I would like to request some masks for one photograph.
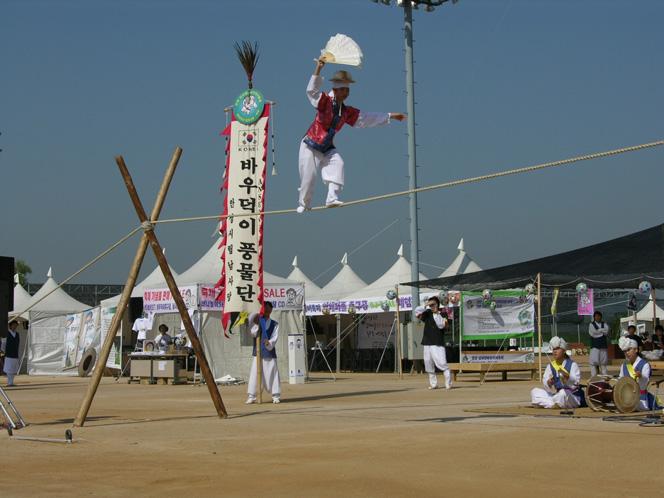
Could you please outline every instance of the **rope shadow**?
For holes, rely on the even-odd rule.
[[[474,416],[440,417],[424,419],[411,419],[406,422],[438,422],[442,423],[457,422],[463,421],[471,419],[490,418],[517,418],[519,415],[504,414],[506,415],[492,414],[480,414],[482,415]]]
[[[384,390],[364,391],[348,392],[323,395],[305,396],[306,397],[289,398],[281,401],[283,403],[288,403],[308,401],[315,401],[329,399],[352,397],[356,397],[359,396],[398,393],[413,390],[409,388],[402,388],[404,389]]]

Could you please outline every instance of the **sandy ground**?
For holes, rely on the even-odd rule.
[[[321,497],[374,496],[663,496],[664,474],[658,462],[664,445],[664,428],[642,427],[633,422],[611,422],[593,419],[501,415],[465,412],[468,408],[515,405],[527,402],[529,389],[537,384],[513,373],[514,380],[502,382],[495,378],[480,386],[476,376],[462,376],[452,390],[427,390],[424,376],[345,374],[335,382],[319,379],[298,387],[285,384],[282,404],[244,405],[244,386],[222,387],[222,394],[230,415],[225,421],[216,417],[206,387],[129,385],[104,378],[85,427],[73,429],[74,445],[10,440],[6,432],[0,433],[0,497],[28,496],[256,496]],[[88,379],[32,377],[17,377],[18,387],[6,390],[31,426],[15,433],[26,436],[62,437],[71,424],[87,385]]]

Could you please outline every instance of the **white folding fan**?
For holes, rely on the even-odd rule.
[[[353,66],[362,66],[363,53],[359,46],[353,39],[346,35],[342,34],[337,34],[329,39],[324,49],[321,50],[321,58],[327,63],[341,64]]]

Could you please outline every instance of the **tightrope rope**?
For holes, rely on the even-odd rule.
[[[101,259],[132,237],[136,233],[143,229],[143,227],[139,226],[117,241],[78,270],[61,282],[52,290],[33,303],[25,309],[19,312],[9,314],[9,319],[15,318],[25,313],[30,310],[39,303],[45,299],[58,289],[87,269],[95,264]]]
[[[664,140],[658,141],[601,152],[583,155],[551,162],[542,163],[530,166],[512,169],[504,171],[462,179],[396,192],[374,196],[346,202],[335,209],[359,205],[376,201],[390,199],[411,194],[475,183],[513,175],[532,172],[550,168],[564,166],[579,162],[597,159],[656,147],[664,145]],[[212,220],[218,220],[233,216],[238,218],[243,217],[260,216],[260,213],[243,213],[230,215],[215,215],[181,218],[163,219],[155,221],[154,224]],[[296,209],[277,210],[265,211],[262,216],[296,213]],[[324,206],[317,206],[310,210],[314,211],[330,209]]]

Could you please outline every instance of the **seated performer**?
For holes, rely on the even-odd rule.
[[[261,317],[258,313],[253,313],[249,318],[249,323],[253,324],[250,330],[253,337],[261,333],[261,348],[263,385],[267,391],[271,393],[273,403],[277,404],[280,403],[280,380],[277,363],[277,357],[275,347],[278,339],[279,331],[279,327],[278,323],[270,318],[273,306],[271,302],[265,301],[263,306],[264,312]],[[246,404],[256,403],[257,376],[256,347],[254,343],[253,358],[250,373],[248,387],[248,396]]]
[[[159,333],[155,338],[154,342],[157,349],[161,352],[166,352],[168,348],[172,341],[172,337],[168,333],[168,328],[165,324],[161,324],[158,329]]]
[[[437,296],[433,296],[428,299],[427,308],[421,307],[416,308],[415,313],[418,318],[424,322],[424,329],[422,341],[425,370],[429,375],[429,389],[437,389],[438,383],[436,372],[436,367],[443,371],[446,389],[451,389],[451,377],[446,358],[446,352],[444,344],[444,330],[447,325],[447,317],[440,312],[440,302]]]
[[[319,73],[326,62],[319,60],[305,92],[311,104],[317,109],[316,116],[300,144],[299,157],[299,172],[301,180],[299,191],[299,205],[296,212],[301,213],[311,208],[311,203],[316,177],[319,171],[324,183],[328,185],[326,207],[335,207],[343,204],[338,197],[344,183],[344,161],[336,149],[333,142],[334,135],[340,131],[344,124],[360,128],[373,127],[389,123],[392,119],[400,121],[406,119],[406,115],[401,113],[389,113],[367,112],[345,105],[345,101],[349,94],[349,87],[354,81],[347,71],[337,71],[330,80],[333,87],[329,94],[323,93],[321,89],[323,80]]]
[[[647,391],[647,389],[651,374],[651,368],[649,363],[639,355],[639,344],[634,340],[624,336],[619,339],[619,347],[625,354],[626,360],[621,367],[619,377],[624,377],[629,376],[639,384],[640,394],[640,401],[636,409],[640,411],[656,410],[661,408],[657,402],[655,396]]]
[[[582,390],[579,386],[580,378],[580,370],[576,362],[572,361],[566,354],[567,342],[563,339],[554,335],[549,342],[553,350],[552,354],[553,359],[544,372],[542,381],[545,388],[532,388],[531,393],[531,403],[536,406],[547,408],[575,408],[586,405]]]

